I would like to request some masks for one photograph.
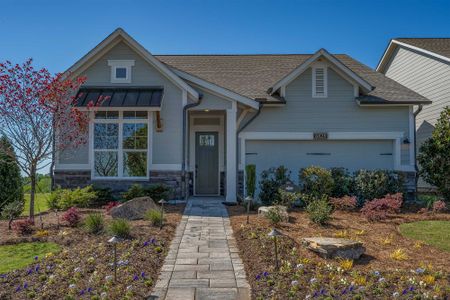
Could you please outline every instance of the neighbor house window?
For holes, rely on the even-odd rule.
[[[122,112],[112,111],[100,111],[96,113],[94,122],[93,143],[93,167],[94,177],[101,178],[137,178],[141,177],[144,178],[148,176],[148,144],[149,140],[148,115],[148,111],[126,111]]]
[[[326,66],[314,66],[312,70],[312,96],[315,98],[323,98],[327,97],[327,70]]]
[[[132,66],[134,66],[135,62],[134,60],[108,60],[108,64],[111,68],[111,82],[114,83],[131,83],[131,78]]]

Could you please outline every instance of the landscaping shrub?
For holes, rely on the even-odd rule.
[[[23,199],[21,200],[17,200],[14,202],[9,203],[4,206],[0,216],[3,218],[9,220],[8,225],[8,229],[11,230],[11,225],[14,219],[20,216],[22,213],[24,209],[24,201]]]
[[[46,201],[49,208],[53,210],[60,209],[59,204],[60,199],[63,192],[63,189],[58,188],[51,192]]]
[[[91,206],[97,199],[97,195],[92,186],[90,185],[83,188],[77,188],[72,190],[68,189],[57,189],[51,193],[47,201],[48,205],[52,209],[57,209],[66,210],[72,207],[86,208]]]
[[[444,197],[446,201],[450,201],[450,161],[449,157],[450,141],[450,106],[447,106],[441,113],[431,137],[422,144],[417,158],[420,166],[420,174],[424,179],[424,180],[432,185],[436,186],[439,191]]]
[[[128,191],[122,194],[122,195],[126,201],[139,197],[142,197],[146,195],[144,188],[139,184],[133,184],[128,190]]]
[[[74,207],[70,207],[62,216],[62,220],[66,222],[67,222],[70,227],[76,227],[79,223],[81,219],[81,216],[77,209]]]
[[[23,202],[23,196],[22,179],[20,170],[13,147],[7,137],[5,136],[0,138],[0,208],[0,214],[9,203],[19,202]]]
[[[99,213],[92,213],[87,216],[84,221],[84,226],[86,230],[90,233],[97,234],[103,231],[104,227],[104,221],[103,216]]]
[[[446,203],[442,200],[440,200],[433,203],[432,208],[433,213],[438,213],[446,211],[447,207],[446,208]]]
[[[361,210],[362,214],[370,221],[377,221],[381,220],[386,219],[389,213],[398,213],[400,210],[403,201],[403,197],[401,193],[395,194],[387,194],[385,197],[366,202],[364,206]]]
[[[283,221],[283,216],[281,208],[277,206],[270,208],[265,215],[265,217],[269,220],[272,225],[276,225],[281,222]]]
[[[112,201],[108,203],[107,204],[104,208],[105,209],[107,214],[111,214],[110,213],[112,209],[113,208],[121,204],[119,203],[121,202],[116,201]]]
[[[154,200],[156,202],[157,202],[162,199],[167,200],[170,196],[172,190],[169,186],[162,184],[153,184],[144,188],[143,187],[144,193],[144,195],[148,196]]]
[[[161,217],[161,211],[156,209],[150,209],[144,213],[144,219],[145,219],[151,222],[151,224],[156,226],[157,225],[159,226],[162,222],[163,221]]]
[[[323,195],[330,195],[333,189],[334,182],[330,171],[324,168],[316,166],[311,166],[306,168],[301,169],[299,173],[299,181],[302,186],[302,191],[307,194],[310,194],[317,197],[321,197]]]
[[[418,198],[419,201],[427,210],[432,209],[434,203],[440,200],[438,196],[434,195],[419,195]]]
[[[361,203],[368,201],[373,199],[380,198],[387,194],[393,194],[403,192],[403,182],[404,184],[403,176],[393,171],[385,170],[360,170],[355,173],[355,193]]]
[[[93,191],[97,194],[97,198],[91,202],[91,207],[101,207],[112,201],[115,201],[115,198],[112,192],[111,188],[93,185]]]
[[[353,195],[354,191],[354,180],[352,176],[348,171],[347,169],[343,168],[332,168],[330,169],[333,182],[333,187],[331,192],[331,196],[337,198],[349,195]]]
[[[109,225],[109,232],[113,235],[122,238],[126,238],[130,237],[131,227],[129,223],[126,219],[113,219]]]
[[[342,196],[344,197],[336,198],[330,197],[329,202],[330,200],[330,204],[336,209],[339,210],[347,210],[349,211],[355,209],[357,206],[357,200],[355,196]]]
[[[30,219],[27,219],[23,220],[18,220],[14,222],[13,221],[12,227],[15,232],[20,235],[27,235],[32,233],[34,224],[33,223]]]
[[[249,164],[251,165],[246,165],[245,170],[246,181],[245,179],[246,186],[246,190],[247,196],[251,196],[253,199],[255,195],[256,183],[256,166],[253,164]]]
[[[279,195],[280,195],[279,199],[275,204],[289,207],[296,203],[300,198],[301,198],[302,194],[298,192],[288,192],[280,188],[278,191]]]
[[[280,200],[279,188],[289,180],[290,176],[290,171],[283,166],[276,168],[271,168],[262,172],[261,174],[261,178],[259,182],[259,187],[260,191],[258,196],[261,202],[266,205],[270,205],[273,203],[278,203]]]
[[[320,198],[312,199],[310,200],[306,210],[311,221],[318,224],[325,224],[330,218],[332,212],[332,208],[328,202],[327,197],[326,195],[322,195]]]

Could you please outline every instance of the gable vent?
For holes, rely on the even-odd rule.
[[[312,77],[313,75],[313,87],[312,85],[313,94],[312,96],[316,98],[322,98],[327,97],[327,68],[323,66],[317,66],[313,68]]]

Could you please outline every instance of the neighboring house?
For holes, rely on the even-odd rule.
[[[423,142],[431,136],[437,121],[444,107],[450,106],[450,38],[399,38],[391,40],[385,52],[378,65],[377,70],[394,80],[427,98],[432,101],[432,104],[425,107],[416,117],[416,132],[417,150]],[[418,188],[430,188],[431,186],[420,180],[418,184]]]
[[[427,99],[346,55],[333,55],[322,49],[313,54],[279,55],[152,55],[121,29],[117,29],[68,70],[73,76],[86,75],[88,80],[80,90],[79,106],[83,106],[103,95],[110,96],[90,124],[89,143],[73,151],[58,153],[55,174],[56,183],[63,186],[74,186],[96,183],[120,189],[137,182],[145,184],[160,182],[173,186],[177,199],[189,195],[224,195],[227,201],[236,201],[238,191],[242,193],[244,165],[255,164],[258,176],[265,169],[282,165],[290,169],[295,180],[300,168],[315,165],[326,167],[344,167],[352,171],[360,169],[386,169],[402,171],[414,178],[415,172],[413,105],[431,103]]]

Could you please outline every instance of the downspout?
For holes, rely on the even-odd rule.
[[[419,170],[416,157],[417,157],[417,150],[416,131],[417,133],[416,126],[416,118],[418,114],[422,111],[423,107],[423,105],[421,104],[419,104],[418,108],[413,114],[414,118],[413,116],[414,138],[414,165],[416,173],[415,176],[415,184],[416,196],[417,194],[418,186],[419,174]]]
[[[187,133],[186,135],[187,125],[187,117],[188,109],[195,107],[201,104],[203,97],[202,93],[199,96],[198,102],[193,103],[185,105],[183,108],[183,112],[182,139],[182,175],[182,198],[187,199],[189,195],[188,194],[188,189],[186,177],[186,156],[185,154],[186,150],[186,146],[187,140],[186,139]]]
[[[236,139],[236,153],[238,158],[240,157],[238,155],[239,151],[239,134],[249,125],[258,117],[261,112],[263,105],[263,103],[259,102],[259,105],[258,110],[255,115],[250,118],[241,128],[237,130]],[[240,159],[236,159],[236,188],[238,187],[239,179],[239,160]],[[245,176],[245,166],[243,166],[244,168],[244,175],[242,176]]]

